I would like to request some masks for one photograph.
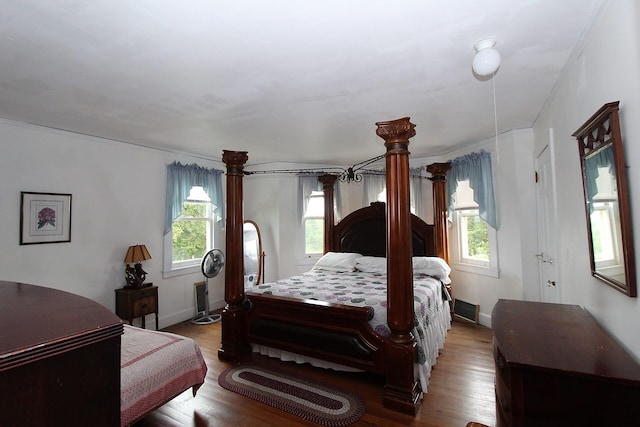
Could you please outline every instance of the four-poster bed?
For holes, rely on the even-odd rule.
[[[247,152],[223,151],[223,161],[227,166],[227,207],[225,297],[227,304],[222,314],[222,345],[219,351],[219,359],[236,362],[249,358],[252,344],[262,345],[367,371],[384,376],[386,380],[383,401],[386,407],[408,414],[415,414],[421,402],[422,390],[416,369],[419,350],[417,346],[414,325],[414,275],[412,257],[439,257],[447,260],[446,224],[443,219],[446,212],[444,180],[448,164],[431,165],[427,170],[433,174],[434,225],[429,225],[410,212],[408,143],[416,132],[408,117],[392,121],[376,123],[376,132],[385,142],[387,202],[360,209],[334,225],[333,206],[333,186],[337,177],[327,174],[320,178],[325,194],[325,252],[351,252],[363,256],[386,257],[385,275],[386,285],[386,319],[388,334],[382,335],[373,330],[370,322],[374,315],[372,307],[346,305],[319,301],[245,292],[243,276],[242,232],[242,182],[244,165],[248,159]]]

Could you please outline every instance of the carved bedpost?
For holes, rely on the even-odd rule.
[[[250,348],[245,339],[243,316],[244,312],[243,303],[245,298],[244,289],[243,225],[243,174],[244,165],[248,159],[247,152],[224,150],[222,160],[227,166],[226,183],[227,212],[226,217],[226,253],[225,276],[225,300],[227,304],[222,313],[222,345],[218,352],[219,359],[235,362],[240,361],[250,356]]]
[[[331,233],[335,224],[334,211],[334,186],[337,176],[329,174],[319,176],[318,180],[323,184],[324,202],[324,253],[330,252],[331,248],[332,237]]]
[[[446,173],[451,167],[451,163],[434,163],[426,167],[426,171],[432,174],[431,180],[433,187],[433,205],[434,215],[435,237],[435,245],[438,252],[437,255],[449,263],[449,247],[447,227],[447,212],[448,208],[447,204],[446,183]]]
[[[402,412],[415,415],[420,405],[422,392],[418,384],[417,377],[414,371],[414,359],[416,351],[416,342],[411,332],[414,325],[411,216],[410,207],[409,153],[408,149],[409,139],[415,135],[415,125],[410,122],[409,117],[396,120],[376,123],[377,127],[376,134],[384,139],[386,150],[386,177],[387,201],[386,205],[387,261],[387,307],[388,325],[391,330],[385,351],[386,381],[383,402],[386,407]]]

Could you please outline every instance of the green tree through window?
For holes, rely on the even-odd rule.
[[[467,230],[468,252],[468,257],[489,261],[489,244],[488,227],[487,223],[478,216],[468,216],[466,219]]]
[[[313,191],[309,199],[303,222],[304,230],[304,244],[305,256],[321,254],[324,252],[324,194],[320,191]]]
[[[308,254],[322,253],[324,249],[323,246],[324,238],[323,234],[324,230],[324,220],[315,218],[313,219],[305,219],[305,253]]]
[[[207,248],[207,230],[209,219],[207,215],[207,204],[200,202],[186,202],[183,207],[183,211],[180,217],[173,222],[172,231],[172,239],[173,261],[178,262],[202,258]]]

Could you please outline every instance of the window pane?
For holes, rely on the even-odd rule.
[[[323,253],[324,247],[324,219],[320,218],[310,218],[304,220],[305,236],[305,254],[319,254]]]
[[[314,191],[309,199],[306,212],[305,213],[305,217],[324,217],[324,200],[323,193]]]
[[[455,195],[455,202],[454,209],[474,208],[478,206],[473,197],[474,194],[472,189],[470,188],[468,179],[463,181],[459,181],[458,184]]]
[[[202,258],[205,254],[207,241],[207,232],[208,220],[189,220],[185,221],[179,220],[175,220],[172,226],[172,255],[174,263],[189,260]]]
[[[208,195],[201,186],[195,186],[191,188],[189,196],[187,198],[188,200],[192,200],[205,201],[210,202],[210,199]]]
[[[478,216],[477,210],[465,211],[461,216],[462,238],[462,257],[482,261],[489,261],[489,242],[488,227],[487,223]]]
[[[191,218],[207,218],[207,203],[189,202],[185,202],[182,212],[178,219]]]
[[[594,204],[594,209],[590,216],[591,222],[593,249],[596,262],[613,261],[616,259],[615,248],[614,227],[614,217],[610,212],[608,203],[597,203]]]

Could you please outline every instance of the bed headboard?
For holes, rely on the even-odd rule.
[[[385,202],[374,202],[369,206],[354,211],[334,226],[332,232],[331,251],[340,252],[353,252],[360,253],[366,256],[386,256],[386,233]],[[412,234],[413,256],[436,256],[434,226],[428,224],[418,217],[412,214],[411,218],[412,226]]]

